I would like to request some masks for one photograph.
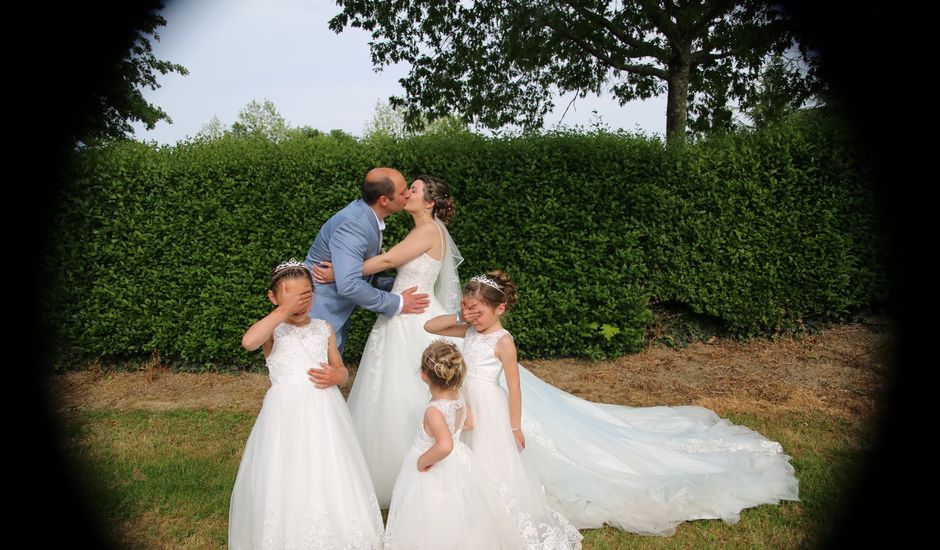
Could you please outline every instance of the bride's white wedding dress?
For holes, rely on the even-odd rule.
[[[419,424],[430,397],[426,384],[420,378],[419,370],[421,354],[431,342],[439,337],[425,331],[423,326],[428,319],[454,311],[446,311],[442,302],[435,293],[435,286],[444,262],[424,253],[399,267],[391,292],[398,293],[417,285],[417,293],[428,293],[431,305],[421,314],[400,314],[393,317],[379,315],[368,338],[347,402],[358,439],[371,475],[379,505],[385,510],[389,506],[395,481],[403,460],[411,445],[415,426]],[[445,257],[450,258],[450,251],[445,249]],[[461,339],[452,339],[459,347]]]
[[[748,428],[733,424],[705,408],[693,406],[632,407],[588,402],[545,383],[520,365],[523,410],[522,427],[528,443],[521,455],[527,473],[542,483],[549,504],[578,528],[597,528],[605,523],[637,534],[670,535],[678,523],[694,519],[717,518],[734,523],[743,508],[786,500],[798,500],[798,480],[781,445]],[[446,313],[435,296],[425,315],[400,315],[391,319],[380,316],[369,338],[349,403],[380,503],[387,506],[393,484],[429,395],[418,374],[418,360],[426,345],[435,337],[422,330],[426,319]],[[440,263],[424,254],[401,268],[394,287],[399,290],[418,284],[420,293],[431,289]]]
[[[680,522],[697,519],[719,519],[736,524],[742,509],[763,504],[776,504],[783,500],[798,500],[799,483],[781,445],[744,426],[736,425],[701,406],[633,407],[589,402],[549,385],[519,365],[523,406],[522,425],[527,447],[522,453],[523,464],[542,481],[550,504],[580,529],[601,527],[604,523],[632,532],[651,535],[671,535]]]

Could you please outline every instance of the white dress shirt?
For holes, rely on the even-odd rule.
[[[380,255],[382,252],[383,233],[386,227],[384,219],[378,217],[374,210],[370,208],[377,221],[380,232]],[[399,305],[396,314],[400,314],[403,308],[403,297],[399,294],[395,293],[399,298]]]

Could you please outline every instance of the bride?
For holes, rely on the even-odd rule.
[[[455,202],[445,182],[432,176],[421,175],[411,185],[411,195],[403,208],[412,216],[415,226],[403,240],[386,253],[370,258],[363,263],[363,275],[371,275],[397,266],[398,270],[391,292],[396,293],[417,285],[417,293],[428,293],[431,297],[429,307],[421,314],[389,316],[379,315],[369,335],[347,402],[359,442],[366,459],[380,507],[389,508],[393,488],[403,460],[408,451],[430,395],[419,374],[420,359],[425,348],[437,337],[424,331],[423,325],[430,318],[455,311],[459,305],[460,289],[457,266],[462,260],[446,228],[456,213]],[[314,278],[322,284],[334,282],[331,264],[323,261],[323,268],[314,266]],[[451,339],[459,346],[460,339]]]

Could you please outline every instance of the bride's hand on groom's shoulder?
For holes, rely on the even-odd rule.
[[[313,276],[315,281],[320,284],[327,284],[335,282],[335,277],[332,266],[332,262],[323,260],[313,265]]]

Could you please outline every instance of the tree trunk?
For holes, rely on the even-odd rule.
[[[687,56],[683,56],[669,65],[670,77],[668,81],[667,104],[666,138],[668,143],[683,144],[686,140],[686,130],[688,114],[688,95],[690,78],[691,60]]]

